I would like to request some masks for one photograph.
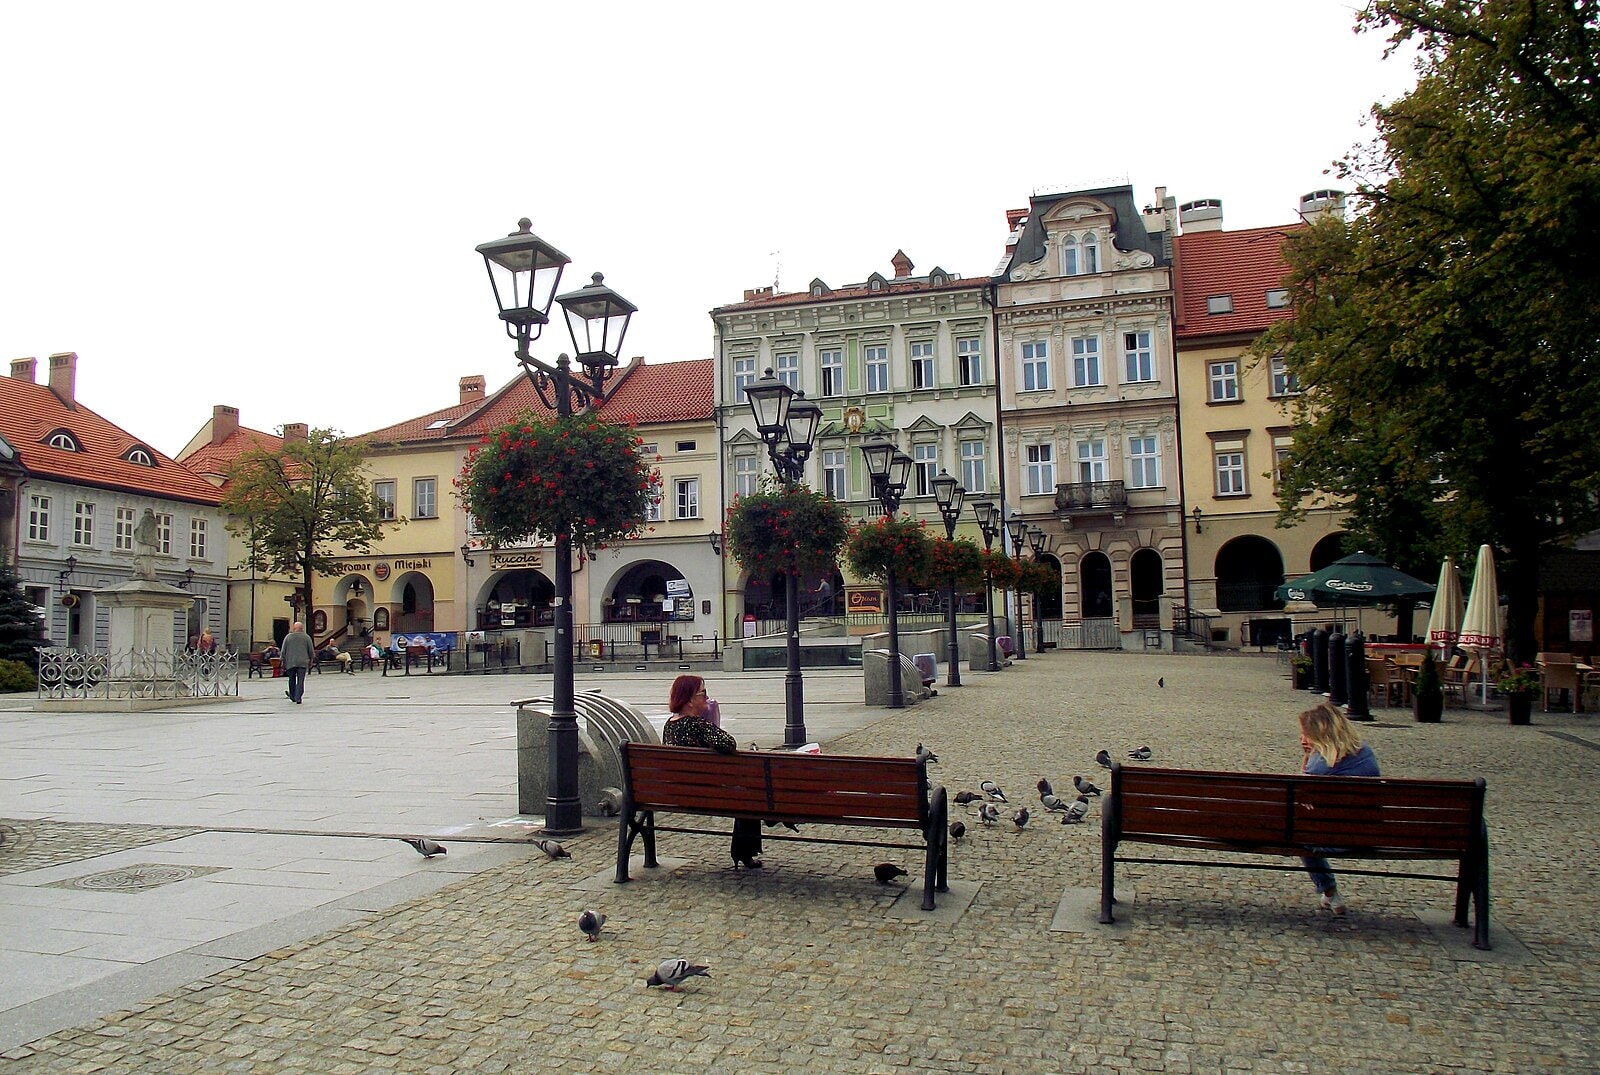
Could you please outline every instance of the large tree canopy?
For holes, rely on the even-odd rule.
[[[1531,657],[1540,552],[1597,525],[1600,490],[1600,275],[1593,249],[1600,230],[1600,80],[1596,67],[1597,3],[1585,0],[1377,0],[1359,17],[1362,30],[1389,32],[1392,51],[1408,43],[1417,48],[1419,80],[1414,92],[1375,111],[1380,141],[1343,159],[1340,177],[1354,186],[1358,213],[1348,222],[1326,219],[1286,241],[1294,314],[1257,341],[1256,356],[1284,355],[1300,384],[1295,441],[1279,500],[1286,521],[1329,503],[1348,509],[1348,527],[1365,547],[1417,572],[1451,552],[1468,558],[1480,542],[1496,546],[1509,605],[1509,649],[1514,658]]]
[[[364,464],[366,445],[361,441],[342,437],[329,429],[314,429],[305,440],[286,440],[280,450],[254,449],[240,455],[229,473],[230,483],[220,505],[230,517],[229,529],[243,538],[247,557],[241,565],[300,577],[307,597],[312,593],[313,574],[337,571],[334,557],[366,552],[383,536],[380,509]]]

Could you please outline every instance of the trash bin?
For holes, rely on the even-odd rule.
[[[598,639],[590,641],[590,656],[595,659],[603,659],[604,653],[604,641]]]

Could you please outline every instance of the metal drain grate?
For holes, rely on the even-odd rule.
[[[137,864],[55,883],[46,887],[55,887],[104,892],[139,892],[222,871],[222,867],[186,866],[159,864]]]

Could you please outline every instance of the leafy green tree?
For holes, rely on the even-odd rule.
[[[1469,557],[1480,542],[1495,545],[1509,604],[1509,650],[1517,658],[1532,656],[1540,553],[1600,523],[1600,338],[1595,329],[1600,293],[1591,240],[1600,217],[1600,34],[1595,0],[1376,0],[1359,17],[1359,29],[1389,33],[1392,51],[1408,43],[1417,49],[1419,81],[1412,93],[1375,111],[1380,141],[1346,155],[1337,173],[1354,187],[1360,212],[1350,221],[1324,220],[1285,240],[1294,317],[1274,325],[1254,346],[1257,359],[1283,354],[1303,390],[1294,405],[1298,428],[1279,498],[1282,521],[1293,522],[1314,506],[1343,507],[1356,542],[1423,577],[1445,552]]]
[[[313,429],[305,441],[287,440],[279,451],[259,447],[241,454],[229,472],[229,483],[220,506],[230,516],[229,530],[248,539],[246,558],[241,566],[301,577],[306,598],[310,598],[314,574],[338,571],[334,557],[366,552],[384,535],[380,507],[365,467],[366,443],[341,436],[329,429]]]
[[[0,660],[11,660],[21,662],[31,670],[37,671],[38,660],[37,647],[45,644],[43,620],[20,586],[15,570],[8,564],[0,562]]]

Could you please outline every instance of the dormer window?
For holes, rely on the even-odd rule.
[[[152,468],[156,466],[154,455],[149,449],[142,445],[135,445],[126,452],[123,457],[126,461],[138,465]]]
[[[47,436],[43,442],[50,446],[62,450],[72,452],[82,452],[82,447],[76,437],[69,431],[65,429],[58,429]]]
[[[1099,270],[1098,261],[1098,241],[1095,233],[1089,232],[1080,237],[1064,236],[1062,242],[1062,263],[1063,275],[1069,276],[1097,274]]]
[[[1233,310],[1233,304],[1231,294],[1207,296],[1207,312],[1211,315],[1231,314]]]
[[[869,277],[868,284],[868,288],[870,292],[880,292],[884,290],[887,282],[880,274],[874,273]]]
[[[825,297],[831,294],[831,290],[826,283],[819,278],[814,278],[810,285],[809,292],[812,297]]]

